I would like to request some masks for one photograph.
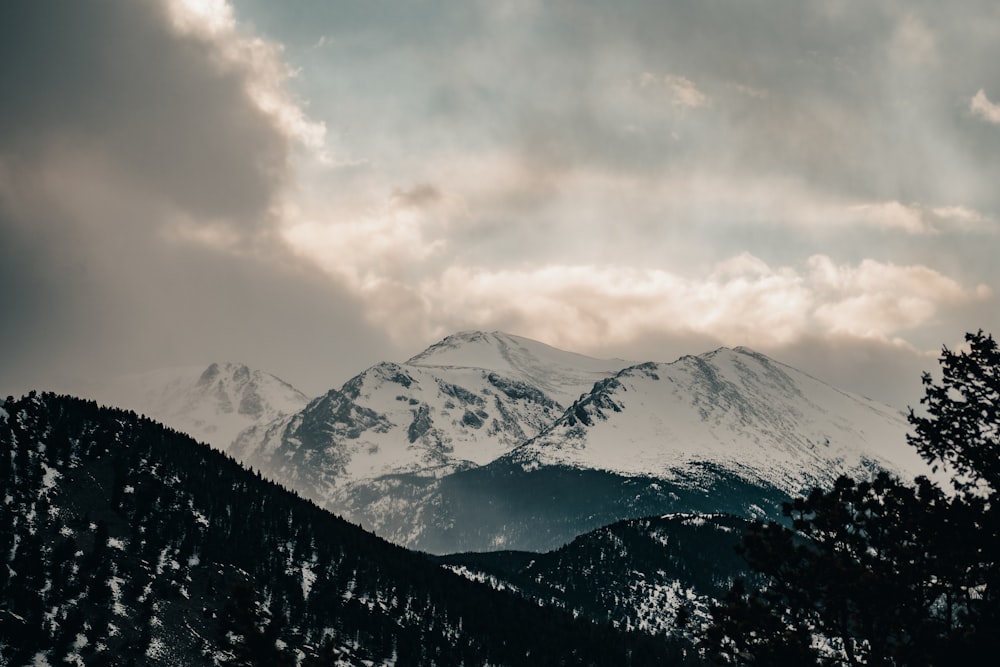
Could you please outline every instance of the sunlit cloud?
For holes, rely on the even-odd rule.
[[[990,101],[986,95],[984,89],[979,89],[970,101],[970,112],[991,123],[1000,124],[1000,105]]]
[[[180,32],[184,34],[195,34],[208,37],[230,34],[236,29],[236,22],[233,9],[227,0],[167,0],[166,4],[173,26]]]
[[[449,245],[445,230],[464,214],[463,201],[428,184],[420,184],[409,188],[397,189],[379,206],[343,219],[326,219],[309,216],[293,207],[287,208],[281,216],[286,220],[281,232],[283,240],[299,255],[317,264],[331,275],[346,281],[353,287],[363,292],[390,284],[400,284],[426,272],[424,265],[429,259],[442,255]]]
[[[365,333],[341,342],[343,349],[373,348],[371,332],[392,332],[394,349],[408,351],[461,328],[504,328],[582,352],[612,340],[620,356],[631,357],[629,341],[678,340],[771,347],[860,339],[873,349],[930,349],[970,328],[997,326],[995,236],[1000,229],[1000,164],[994,159],[1000,108],[993,91],[996,29],[975,6],[854,3],[736,3],[722,15],[704,3],[544,3],[533,0],[453,4],[306,3],[300,7],[233,0],[156,0],[149,2],[68,3],[58,16],[33,3],[9,3],[10,25],[23,25],[3,47],[12,82],[0,110],[0,216],[6,216],[2,254],[9,282],[55,286],[22,291],[21,309],[9,309],[6,367],[44,365],[48,351],[30,359],[17,345],[50,332],[79,330],[58,321],[56,304],[108,304],[89,337],[68,333],[63,346],[71,359],[89,357],[89,343],[106,340],[106,359],[127,342],[159,334],[146,357],[155,358],[178,336],[150,323],[113,336],[156,293],[159,301],[185,303],[194,283],[215,300],[210,310],[242,329],[234,288],[249,284],[243,269],[270,285],[270,271],[285,272],[339,298]],[[252,303],[271,320],[309,318],[282,308],[295,300],[285,293],[277,303]],[[17,324],[41,306],[53,312],[28,327]],[[133,288],[133,267],[139,265],[148,291]],[[330,346],[318,344],[301,355],[323,359]],[[212,331],[191,335],[190,351]],[[277,335],[268,345],[295,348]]]
[[[917,206],[903,204],[897,201],[890,201],[871,204],[860,204],[847,207],[847,212],[860,221],[879,227],[898,230],[916,234],[929,232],[933,230],[925,220],[921,209]]]
[[[987,298],[991,293],[984,285],[968,290],[953,279],[924,266],[903,266],[866,260],[855,266],[837,266],[826,256],[815,256],[809,259],[809,281],[816,297],[815,320],[832,333],[847,333],[858,337],[888,339],[897,334],[931,322],[943,306],[956,306]]]
[[[698,88],[694,82],[684,76],[671,74],[660,76],[647,71],[640,74],[637,80],[639,88],[650,90],[662,88],[668,92],[671,103],[674,107],[681,109],[694,109],[707,106],[709,102],[708,96]]]
[[[402,339],[419,331],[431,336],[462,328],[509,329],[571,349],[592,349],[611,344],[622,344],[653,333],[705,336],[735,344],[770,347],[793,344],[807,337],[841,336],[890,341],[910,330],[932,322],[943,310],[989,299],[992,292],[985,286],[968,287],[926,266],[903,266],[866,259],[858,264],[839,264],[826,255],[815,255],[799,266],[773,266],[746,252],[717,264],[709,274],[699,277],[658,269],[587,265],[549,265],[530,268],[492,269],[453,265],[396,294],[409,308],[387,312],[378,324]],[[378,288],[384,296],[387,283],[379,283]]]
[[[981,212],[967,206],[958,205],[932,206],[916,203],[907,205],[896,201],[890,201],[871,204],[850,205],[846,209],[848,218],[862,224],[914,234],[925,234],[936,235],[949,230],[974,230],[985,231],[993,227],[991,219]]]
[[[706,106],[708,103],[708,97],[701,91],[696,86],[692,81],[685,77],[673,75],[668,75],[665,79],[672,93],[672,101],[675,106],[686,109],[692,109]]]
[[[418,264],[445,247],[442,240],[429,240],[424,237],[419,219],[415,216],[399,212],[382,212],[349,221],[332,224],[309,221],[296,224],[287,228],[284,235],[293,248],[305,255],[318,260],[321,267],[333,275],[346,278],[353,286],[361,288],[377,284],[410,266]]]
[[[934,207],[931,212],[941,220],[947,223],[952,224],[961,228],[968,228],[972,229],[979,228],[992,222],[986,215],[974,209],[964,206],[957,205]]]
[[[214,45],[217,64],[220,68],[246,73],[246,92],[260,110],[272,118],[278,128],[306,149],[322,163],[330,163],[332,159],[327,150],[325,123],[309,118],[304,109],[303,102],[290,93],[288,84],[298,73],[283,59],[283,46],[279,43],[256,36],[238,24],[232,5],[226,0],[167,0],[167,6],[173,27],[181,34],[197,37]]]

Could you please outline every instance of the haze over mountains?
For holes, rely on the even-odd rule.
[[[398,543],[439,553],[500,548],[553,549],[583,532],[620,519],[667,512],[726,511],[746,516],[775,516],[780,501],[809,487],[830,483],[839,473],[866,475],[883,468],[907,477],[927,472],[925,464],[904,444],[907,424],[901,412],[841,390],[745,348],[722,349],[665,363],[593,359],[505,333],[464,332],[450,336],[403,363],[381,362],[305,405],[300,394],[279,379],[238,365],[212,366],[185,390],[178,381],[164,391],[146,390],[145,397],[167,396],[160,407],[150,403],[147,412],[184,431],[182,419],[193,420],[215,445],[298,493]],[[229,443],[221,443],[237,423],[248,425]],[[224,426],[212,426],[213,408]],[[257,411],[241,411],[246,399]]]
[[[123,407],[148,416],[187,434],[224,452],[242,431],[257,423],[268,423],[282,416],[292,414],[304,408],[310,399],[286,382],[268,373],[251,369],[243,364],[225,362],[211,364],[207,367],[184,367],[164,369],[114,378],[97,389],[93,398],[113,406]]]

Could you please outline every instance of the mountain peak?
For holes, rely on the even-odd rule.
[[[489,371],[536,386],[562,404],[569,404],[596,382],[614,374],[633,363],[618,359],[598,359],[559,349],[535,340],[503,332],[466,331],[450,335],[407,361],[404,365],[432,368],[468,368]]]
[[[789,493],[832,481],[838,473],[859,474],[872,469],[885,469],[906,475],[927,474],[927,466],[905,442],[906,420],[891,408],[842,391],[746,347],[721,348],[697,356],[687,355],[671,363],[637,365],[626,369],[576,402],[553,426],[509,455],[524,466],[557,465],[604,470],[624,475],[656,474],[668,478],[678,470],[707,463],[735,471],[746,480],[762,480]]]
[[[249,367],[244,364],[229,362],[213,362],[203,371],[197,382],[197,386],[206,386],[223,377],[231,378],[235,381],[244,382],[250,379],[252,373]]]
[[[448,336],[406,361],[406,365],[466,367],[503,371],[513,368],[523,370],[528,363],[565,366],[587,370],[617,371],[631,363],[618,359],[598,359],[560,349],[532,339],[499,331],[463,331]]]
[[[300,411],[308,402],[308,398],[288,383],[273,375],[237,362],[214,362],[205,367],[182,367],[161,369],[112,379],[96,392],[103,401],[145,414],[174,428],[187,433],[222,450],[227,449],[239,432],[256,423],[268,421]]]
[[[459,366],[482,367],[480,362],[482,358],[488,358],[488,352],[499,350],[516,342],[517,337],[498,331],[490,332],[474,330],[458,332],[447,336],[405,362],[409,365],[438,366]]]
[[[737,346],[733,347],[721,346],[713,350],[701,354],[696,356],[703,358],[746,356],[754,357],[758,359],[772,361],[769,357],[751,348],[744,346]]]

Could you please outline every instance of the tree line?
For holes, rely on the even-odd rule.
[[[940,381],[925,372],[921,412],[911,409],[908,418],[913,430],[907,439],[936,470],[950,474],[952,488],[944,490],[925,476],[908,483],[884,473],[867,482],[841,477],[830,490],[817,490],[782,507],[787,523],[756,523],[745,536],[739,549],[752,569],[764,576],[764,584],[753,588],[738,580],[713,612],[713,624],[705,638],[705,657],[715,665],[868,665],[887,666],[985,664],[1000,656],[1000,433],[1000,352],[994,339],[981,331],[966,335],[967,350],[942,349]]]

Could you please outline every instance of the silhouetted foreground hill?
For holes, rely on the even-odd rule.
[[[425,556],[391,545],[246,470],[226,456],[134,413],[98,407],[94,402],[48,394],[32,394],[18,401],[8,400],[0,412],[0,600],[0,664],[50,664],[383,665],[640,665],[673,663],[676,653],[666,641],[576,620],[561,610],[540,608],[525,599],[466,580],[427,561]]]
[[[737,577],[756,584],[758,579],[735,549],[751,522],[741,517],[718,514],[678,514],[626,520],[584,534],[558,549],[545,553],[508,551],[430,556],[433,560],[473,580],[484,581],[495,588],[514,591],[543,605],[571,610],[576,615],[624,628],[688,638],[695,644],[711,621],[709,609],[726,593]]]

